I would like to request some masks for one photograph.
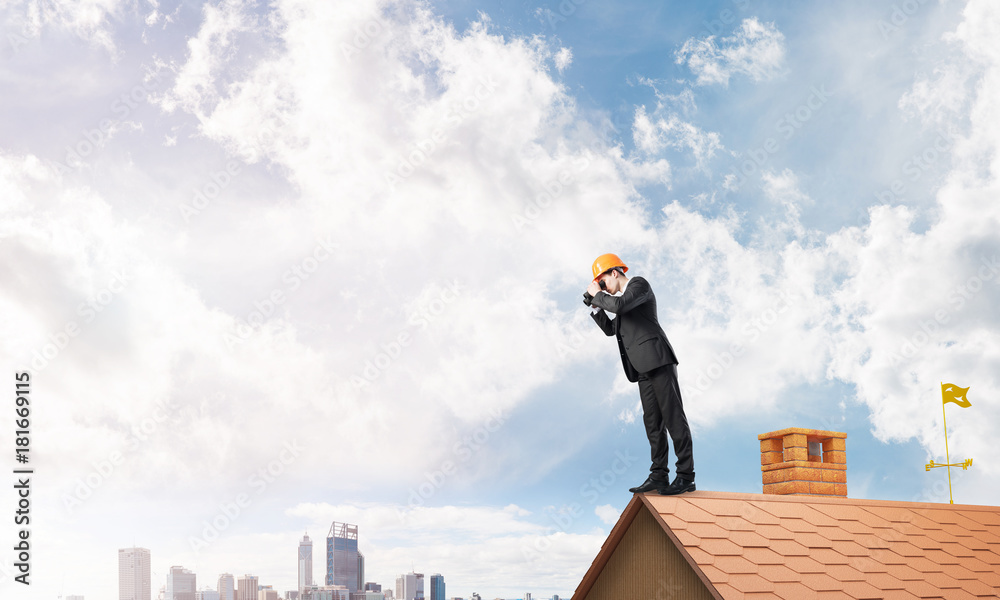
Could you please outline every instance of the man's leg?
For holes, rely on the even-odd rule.
[[[668,444],[664,419],[661,410],[661,404],[658,400],[653,378],[647,377],[647,374],[639,374],[638,383],[643,414],[643,420],[651,450],[651,460],[650,475],[652,479],[669,482]]]
[[[669,434],[674,446],[674,452],[677,458],[676,469],[677,475],[689,481],[694,481],[695,477],[693,462],[693,446],[691,433],[684,410],[676,372],[676,365],[666,365],[649,373],[650,377],[666,430]]]

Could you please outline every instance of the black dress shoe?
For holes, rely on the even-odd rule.
[[[640,485],[629,489],[630,493],[645,493],[659,488],[664,486],[666,482],[661,480],[655,479],[650,476]]]
[[[657,490],[660,495],[675,495],[696,490],[695,481],[684,479],[679,476],[674,479],[674,480],[669,486],[661,487]]]

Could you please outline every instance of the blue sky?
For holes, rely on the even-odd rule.
[[[358,523],[369,579],[387,585],[408,570],[445,575],[449,597],[569,597],[649,466],[637,390],[622,374],[615,344],[594,327],[580,298],[596,255],[614,251],[656,291],[660,320],[680,358],[679,376],[693,432],[698,489],[760,492],[758,434],[791,426],[847,431],[850,497],[947,502],[944,472],[924,472],[926,460],[943,460],[939,382],[970,386],[971,409],[949,408],[952,457],[976,459],[972,470],[952,474],[959,502],[997,504],[1000,453],[992,443],[998,385],[998,84],[1000,12],[989,2],[541,2],[195,2],[23,0],[0,6],[0,125],[0,353],[9,373],[27,368],[33,375],[34,583],[28,591],[12,581],[12,560],[0,556],[0,593],[27,598],[114,597],[117,549],[135,544],[152,550],[155,591],[173,564],[195,570],[200,587],[214,586],[219,573],[253,574],[282,592],[296,587],[294,555],[303,531],[321,540],[334,520]]]

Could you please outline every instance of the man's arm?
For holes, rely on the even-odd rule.
[[[605,292],[598,292],[590,301],[592,306],[596,306],[619,315],[623,314],[646,302],[652,295],[651,287],[645,280],[637,277],[630,280],[622,296],[614,296]]]
[[[604,311],[600,309],[590,315],[608,337],[614,335],[614,326],[611,320]]]

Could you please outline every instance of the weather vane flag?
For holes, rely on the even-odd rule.
[[[942,408],[944,419],[944,424],[946,448],[946,464],[935,464],[932,459],[925,467],[926,472],[935,467],[945,467],[948,469],[949,491],[949,500],[952,505],[953,503],[950,469],[952,467],[961,467],[965,470],[972,465],[973,459],[969,458],[961,463],[950,464],[950,453],[948,448],[946,415],[944,409],[944,405],[949,402],[953,402],[963,408],[967,408],[971,406],[971,402],[965,397],[970,387],[962,388],[956,385],[949,383],[941,383],[942,399]]]

